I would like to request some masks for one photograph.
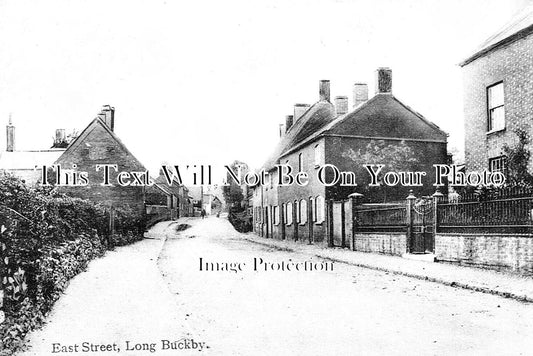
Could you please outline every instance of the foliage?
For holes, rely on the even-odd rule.
[[[527,147],[531,141],[529,135],[524,129],[517,129],[513,131],[517,135],[518,141],[515,145],[511,147],[507,144],[503,144],[502,151],[506,157],[507,173],[507,181],[509,185],[518,185],[533,186],[533,175],[530,174],[528,170],[528,165],[531,154]]]
[[[227,205],[231,208],[236,208],[241,207],[244,197],[242,187],[233,180],[228,172],[226,177],[228,185],[223,186],[223,195]],[[236,160],[230,166],[233,172],[237,173],[239,170],[239,165],[241,168],[241,173],[244,174],[243,170],[248,166],[244,163]]]
[[[108,247],[130,243],[142,237],[143,220],[129,208],[114,208],[115,234],[110,234],[109,227],[110,209],[81,199],[66,196],[49,187],[33,188],[24,185],[22,181],[9,175],[1,175],[0,180],[0,244],[2,255],[0,261],[2,292],[0,296],[0,337],[1,341],[0,355],[9,354],[21,345],[22,339],[27,332],[40,325],[54,303],[68,284],[69,280],[84,269],[90,260],[102,255]]]

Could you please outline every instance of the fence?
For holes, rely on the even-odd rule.
[[[407,203],[400,203],[398,204],[384,204],[386,205],[371,204],[361,205],[357,207],[354,212],[354,229],[358,232],[403,232],[407,231],[407,226],[408,222],[407,217]]]
[[[467,201],[438,204],[437,215],[437,232],[496,233],[529,233],[533,232],[533,223],[532,219],[533,207],[533,196],[523,197],[511,197],[487,200],[485,201]]]

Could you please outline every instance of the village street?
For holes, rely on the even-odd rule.
[[[196,354],[202,344],[202,353],[230,355],[479,355],[528,355],[533,347],[533,305],[504,298],[339,263],[333,263],[333,271],[254,271],[253,258],[275,263],[288,262],[324,262],[309,254],[289,252],[249,241],[233,229],[226,219],[211,217],[206,219],[186,218],[176,222],[162,222],[152,229],[147,240],[110,252],[103,258],[92,262],[87,271],[74,278],[66,293],[56,305],[46,326],[30,336],[31,349],[23,355],[64,355],[73,353],[52,353],[52,343],[69,344],[87,342],[117,344],[122,355],[167,355]],[[199,271],[201,257],[204,262],[241,263],[241,271]],[[162,339],[171,341],[192,340],[199,346],[195,350],[162,350]],[[155,352],[126,350],[126,340],[130,345],[155,343]],[[191,225],[184,230],[176,229],[181,224]],[[115,354],[115,350],[109,352],[87,354]]]

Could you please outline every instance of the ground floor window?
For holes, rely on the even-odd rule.
[[[321,196],[316,196],[314,200],[314,212],[315,222],[320,223],[324,221],[325,213],[325,201],[323,197]]]
[[[289,201],[286,205],[286,218],[285,220],[287,225],[291,225],[293,221],[293,204],[290,202]]]
[[[490,158],[489,161],[489,168],[490,172],[500,172],[505,174],[506,172],[506,157],[504,156],[500,156],[498,157]]]
[[[299,222],[301,224],[305,224],[307,221],[307,216],[308,212],[307,209],[307,200],[303,199],[301,200],[300,201],[300,206],[299,211],[300,215]]]

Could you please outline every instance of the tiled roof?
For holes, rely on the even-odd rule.
[[[531,5],[526,7],[515,15],[513,17],[504,27],[495,34],[489,38],[483,43],[480,46],[474,53],[460,64],[461,66],[465,65],[496,48],[512,41],[517,38],[527,35],[533,32],[533,5]]]

